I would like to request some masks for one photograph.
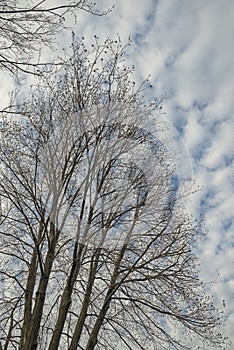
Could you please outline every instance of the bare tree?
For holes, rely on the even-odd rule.
[[[205,292],[205,286],[200,282],[193,248],[202,232],[201,227],[189,217],[180,201],[178,174],[166,147],[155,133],[160,124],[157,120],[158,103],[145,103],[142,93],[148,81],[137,89],[131,79],[133,68],[126,67],[123,60],[125,50],[120,41],[107,40],[102,46],[96,38],[91,49],[87,50],[82,42],[73,44],[73,51],[57,74],[49,79],[44,79],[28,98],[18,106],[18,111],[9,120],[9,113],[4,117],[1,127],[1,157],[0,184],[1,205],[0,274],[2,290],[0,306],[0,333],[2,348],[26,350],[37,349],[87,349],[191,349],[190,339],[195,336],[196,342],[221,348],[225,341],[220,331],[219,312]]]
[[[18,0],[2,0],[0,4],[0,67],[5,70],[15,73],[19,71],[35,74],[38,74],[47,66],[35,57],[35,52],[39,52],[43,44],[49,46],[53,45],[55,37],[59,30],[65,27],[65,18],[68,13],[72,13],[75,17],[78,10],[82,10],[95,15],[102,15],[107,14],[110,10],[100,12],[91,1],[87,0],[52,1],[46,0],[38,1],[32,0],[28,1]]]

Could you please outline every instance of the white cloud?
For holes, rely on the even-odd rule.
[[[230,0],[157,0],[125,0],[115,2],[114,11],[105,17],[94,17],[83,12],[78,15],[75,30],[78,36],[85,36],[89,42],[96,33],[102,40],[109,36],[115,38],[118,32],[124,43],[131,35],[136,42],[130,50],[129,61],[136,66],[136,79],[139,81],[151,74],[154,88],[154,93],[157,97],[161,94],[167,97],[164,103],[164,110],[168,118],[183,135],[185,143],[188,147],[192,158],[195,177],[199,185],[204,188],[204,192],[199,192],[194,198],[191,206],[195,214],[199,212],[201,199],[206,200],[206,224],[209,230],[207,240],[201,248],[201,260],[203,264],[203,274],[206,279],[215,278],[219,275],[217,282],[212,288],[217,300],[227,299],[226,312],[228,316],[227,329],[234,342],[233,330],[234,326],[234,287],[233,264],[234,249],[233,224],[234,220],[232,199],[234,191],[234,161],[230,162],[234,155],[234,143],[233,139],[234,127],[233,113],[234,109],[234,65],[233,61],[234,53],[233,39],[234,25],[233,17],[234,9],[234,1]],[[105,9],[113,4],[114,0],[98,0],[96,6]],[[7,82],[1,85],[1,101],[5,99]],[[71,38],[61,38],[61,47],[66,46]]]
[[[218,277],[217,282],[212,288],[217,300],[227,299],[228,328],[229,334],[232,338],[234,304],[233,289],[233,258],[234,254],[233,241],[233,208],[232,199],[234,183],[233,179],[234,167],[232,160],[234,153],[233,131],[234,89],[233,77],[234,73],[232,35],[234,28],[233,19],[234,5],[233,1],[203,0],[194,2],[190,1],[176,1],[160,0],[152,11],[153,16],[150,20],[150,27],[145,16],[145,29],[142,28],[143,38],[137,45],[134,58],[139,78],[152,73],[152,79],[155,87],[155,93],[163,93],[168,99],[165,103],[165,110],[169,119],[175,123],[177,127],[183,134],[184,140],[190,151],[193,161],[195,177],[204,190],[197,195],[192,205],[196,214],[199,210],[199,204],[202,199],[206,199],[206,223],[209,230],[207,240],[202,247],[201,258],[203,265],[203,274],[206,279]],[[131,30],[128,26],[129,34],[139,31],[137,21],[133,17]],[[138,6],[143,8],[143,3],[137,2]],[[127,18],[128,14],[121,14]]]
[[[233,139],[234,121],[228,120],[224,120],[218,124],[214,131],[210,133],[211,140],[211,144],[206,153],[201,161],[201,164],[209,168],[216,168],[221,166],[225,166],[225,163],[229,163],[234,157],[234,146]]]

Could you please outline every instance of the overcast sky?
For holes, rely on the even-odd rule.
[[[83,35],[90,41],[95,33],[103,40],[108,36],[115,39],[118,34],[125,43],[130,35],[134,43],[129,50],[128,62],[136,66],[136,79],[140,82],[150,74],[153,87],[152,97],[164,96],[163,111],[168,121],[182,137],[181,146],[181,153],[184,157],[184,163],[190,162],[186,149],[188,150],[192,164],[194,180],[201,189],[193,198],[192,209],[195,216],[205,212],[205,222],[209,231],[207,239],[200,248],[200,258],[203,265],[202,276],[207,280],[217,280],[212,286],[212,290],[218,303],[226,299],[227,332],[234,342],[234,247],[233,221],[234,213],[233,207],[234,181],[234,47],[233,43],[234,27],[234,0],[118,0],[110,14],[104,17],[94,17],[83,12],[78,15],[78,24],[74,27],[78,37]],[[8,92],[13,85],[5,74],[0,83],[1,102],[6,100]],[[105,9],[112,6],[114,0],[96,0],[98,7]],[[65,45],[65,39],[61,37],[60,46]]]
[[[134,63],[139,82],[150,74],[154,89],[153,92],[156,97],[164,96],[163,110],[166,114],[166,118],[172,123],[183,138],[184,142],[188,149],[192,162],[194,178],[196,182],[202,189],[193,199],[192,207],[195,215],[199,215],[199,211],[205,214],[206,225],[209,230],[207,240],[200,248],[200,256],[203,267],[202,276],[207,280],[217,280],[212,286],[212,290],[218,303],[226,299],[227,330],[230,337],[234,340],[234,242],[233,225],[234,153],[234,47],[233,43],[234,27],[234,0],[118,0],[112,13],[105,17],[93,17],[83,14],[78,17],[77,34],[85,35],[88,40],[95,34],[104,39],[108,35],[114,38],[118,32],[124,43],[130,35],[133,40],[133,44],[129,56],[129,63]],[[105,8],[112,5],[113,1],[109,0],[96,1],[100,7]]]

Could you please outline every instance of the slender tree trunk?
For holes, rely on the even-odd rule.
[[[27,340],[27,334],[29,330],[31,322],[32,314],[32,304],[34,288],[35,288],[36,279],[38,264],[38,258],[37,241],[36,243],[35,241],[33,250],[32,255],[27,281],[25,295],[24,317],[23,324],[21,332],[21,337],[20,341],[19,350],[24,348],[25,345]],[[43,226],[43,221],[40,221],[39,226],[39,230],[37,239],[39,243],[41,238],[42,236],[43,230],[44,224]]]
[[[93,329],[90,335],[86,348],[86,350],[93,350],[97,344],[97,340],[98,334],[105,318],[107,312],[109,308],[112,296],[113,296],[117,289],[116,281],[119,274],[119,268],[123,257],[127,247],[128,246],[124,245],[121,250],[116,260],[115,266],[108,290],[102,307],[94,325]]]
[[[27,333],[27,339],[24,345],[20,350],[33,350],[37,349],[37,342],[39,333],[45,298],[47,287],[54,260],[55,253],[55,249],[58,238],[58,233],[53,223],[51,221],[50,234],[50,240],[49,249],[47,253],[44,266],[44,270],[41,276],[38,289],[36,293],[36,298],[31,319],[30,325],[29,329]]]
[[[96,321],[93,329],[90,335],[87,346],[86,345],[86,350],[93,350],[95,347],[97,343],[97,340],[98,334],[105,318],[107,311],[108,311],[111,300],[111,296],[112,296],[115,290],[114,286],[111,290],[111,288],[108,289],[108,293],[107,294],[101,310]]]
[[[21,337],[20,341],[19,350],[24,348],[25,345],[27,340],[27,335],[30,325],[32,314],[32,300],[34,288],[35,287],[37,268],[37,250],[35,246],[32,255],[32,257],[29,269],[29,273],[28,275],[26,288],[25,295],[24,317],[21,333]]]
[[[98,248],[93,256],[94,260],[93,262],[92,260],[90,271],[88,283],[86,288],[84,297],[81,310],[77,321],[76,326],[69,349],[70,350],[76,350],[80,339],[85,320],[87,315],[87,311],[89,306],[91,293],[92,293],[92,288],[95,280],[96,272],[97,267],[101,250],[101,248]]]
[[[71,298],[73,290],[74,285],[76,281],[80,268],[80,264],[81,256],[83,251],[84,245],[79,245],[79,250],[78,247],[78,243],[76,243],[74,250],[73,258],[73,262],[71,270],[65,287],[62,295],[59,309],[59,313],[57,319],[53,334],[49,347],[49,350],[57,350],[58,348],[62,332],[66,319],[69,308],[71,304]]]

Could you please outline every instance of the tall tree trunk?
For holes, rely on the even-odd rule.
[[[31,319],[30,326],[27,333],[27,338],[25,343],[20,350],[33,350],[37,349],[37,344],[43,310],[45,299],[46,292],[48,283],[54,260],[56,244],[58,239],[58,234],[59,234],[54,225],[52,221],[50,224],[50,242],[48,251],[46,257],[44,266],[44,270],[41,275],[38,289],[36,293],[36,298]]]
[[[91,264],[89,277],[83,301],[82,306],[76,325],[74,333],[72,339],[72,341],[69,347],[69,350],[76,350],[80,339],[85,320],[87,315],[87,311],[89,306],[91,293],[92,293],[92,288],[95,280],[96,272],[97,267],[101,250],[101,248],[98,248],[93,256],[93,258]]]
[[[30,325],[32,314],[32,302],[34,287],[35,287],[37,268],[37,250],[35,246],[32,255],[27,282],[25,294],[24,316],[21,333],[21,337],[20,341],[19,350],[24,349],[27,339],[27,335]]]
[[[93,329],[89,337],[88,344],[87,342],[86,350],[93,350],[97,344],[97,340],[98,334],[105,318],[105,317],[110,305],[111,299],[118,287],[118,285],[116,285],[116,281],[118,277],[119,273],[119,269],[122,259],[127,248],[127,245],[124,245],[121,250],[120,253],[117,258],[115,264],[115,266],[107,293],[102,307],[94,325]]]
[[[37,273],[38,263],[38,248],[37,243],[41,240],[43,232],[44,224],[42,219],[39,224],[39,229],[37,238],[37,242],[35,240],[31,260],[27,281],[25,293],[24,317],[21,333],[21,337],[20,341],[19,350],[24,348],[25,345],[27,340],[27,335],[30,327],[32,316],[32,308],[33,294],[35,286]]]
[[[74,285],[76,281],[80,268],[80,263],[81,257],[84,247],[84,245],[79,245],[79,250],[78,247],[78,243],[76,242],[73,255],[73,262],[70,273],[68,278],[62,295],[59,309],[59,313],[57,319],[53,334],[51,341],[50,340],[49,350],[57,350],[58,348],[62,332],[66,319],[67,315],[71,302],[71,298],[73,290]]]

